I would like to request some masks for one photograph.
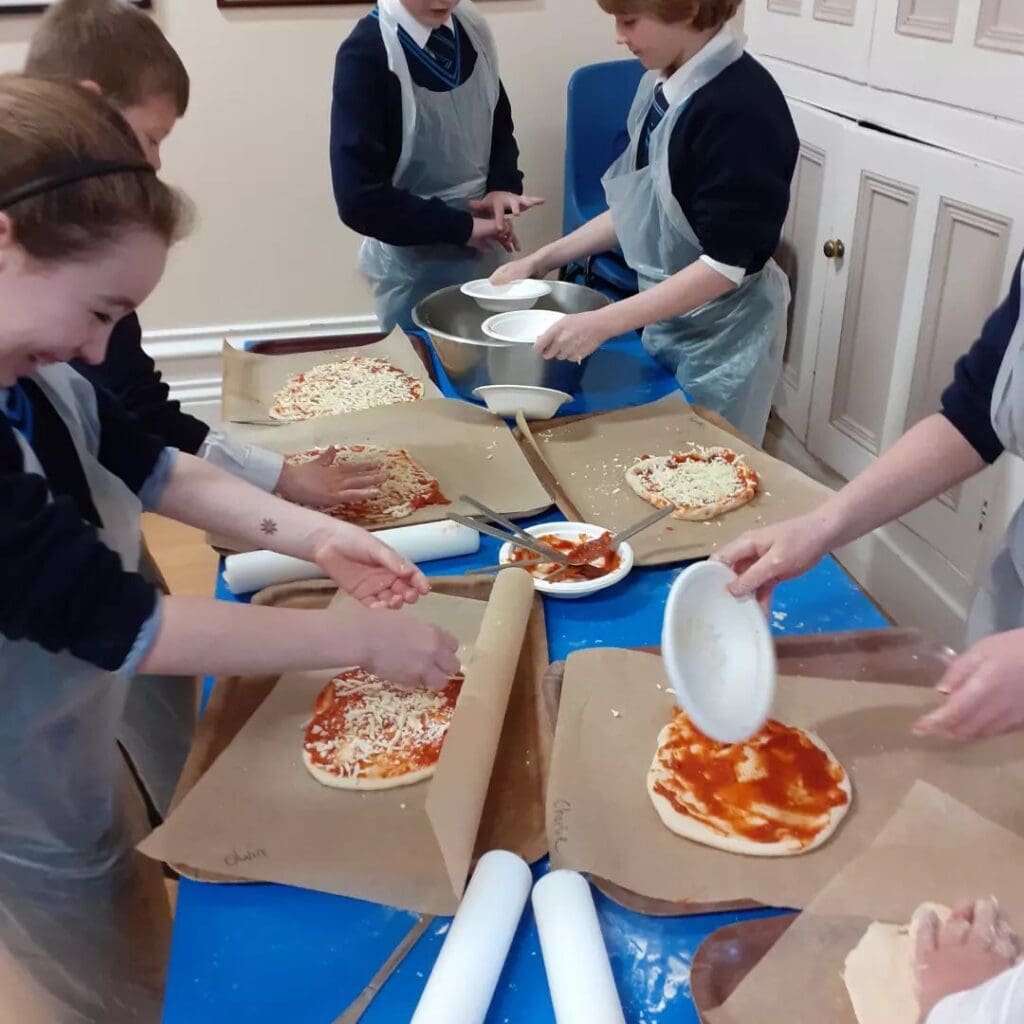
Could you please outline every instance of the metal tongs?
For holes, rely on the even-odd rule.
[[[461,495],[459,500],[475,508],[486,517],[509,530],[511,535],[504,533],[495,527],[471,518],[452,513],[448,515],[451,520],[507,543],[511,543],[540,557],[536,559],[471,570],[467,574],[478,574],[513,567],[525,568],[545,562],[554,562],[567,568],[571,563],[565,555],[547,546],[521,528],[509,519],[496,512],[477,500],[467,495]]]
[[[506,535],[496,528],[466,517],[450,513],[449,518],[480,532],[529,551],[540,557],[533,560],[524,560],[468,570],[466,575],[476,575],[502,571],[508,568],[529,568],[545,562],[553,562],[561,566],[549,579],[553,580],[560,575],[575,568],[579,568],[617,548],[625,540],[654,525],[671,514],[676,508],[672,505],[657,511],[605,540],[596,538],[577,545],[577,550],[595,552],[583,561],[554,550],[523,530],[510,520],[502,516],[468,495],[461,495],[460,499],[478,510],[492,520],[512,532],[512,536]]]

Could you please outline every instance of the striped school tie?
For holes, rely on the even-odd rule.
[[[648,167],[650,154],[650,143],[652,134],[661,123],[668,112],[669,106],[663,87],[660,83],[656,88],[654,98],[645,121],[637,153],[637,170]]]
[[[442,26],[432,31],[425,48],[440,68],[449,77],[454,75],[458,64],[458,44],[453,30],[447,26]]]

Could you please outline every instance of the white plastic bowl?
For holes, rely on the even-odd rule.
[[[541,387],[521,385],[489,385],[476,388],[473,392],[474,397],[484,401],[489,411],[504,418],[514,418],[519,410],[522,410],[527,421],[551,419],[561,406],[572,400],[572,396],[562,391]]]
[[[577,599],[586,597],[615,585],[628,575],[634,565],[634,554],[630,545],[624,542],[617,547],[621,563],[619,568],[596,580],[569,582],[552,582],[532,577],[536,591],[551,597],[566,599]],[[547,535],[577,541],[582,534],[588,539],[595,539],[607,532],[604,528],[590,524],[568,522],[535,525],[526,529],[527,534],[538,537]],[[499,562],[504,563],[511,561],[513,543],[505,543],[499,553]]]
[[[512,282],[506,285],[494,285],[487,279],[480,279],[461,285],[461,292],[475,301],[479,307],[489,312],[498,313],[530,309],[542,298],[550,294],[551,290],[550,285],[542,281],[524,279]]]
[[[550,310],[539,310],[529,309],[499,314],[489,318],[482,323],[482,331],[488,337],[496,341],[507,343],[534,345],[537,339],[567,315],[562,312]]]
[[[736,599],[726,588],[736,577],[730,568],[717,562],[702,562],[685,569],[673,584],[668,598],[662,632],[662,653],[666,673],[676,694],[676,701],[703,734],[721,743],[737,743],[747,739],[761,729],[768,717],[775,697],[777,666],[770,631],[762,611],[754,597]]]

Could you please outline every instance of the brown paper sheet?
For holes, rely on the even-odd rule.
[[[769,905],[803,907],[852,859],[868,847],[917,778],[944,789],[999,824],[1024,835],[1024,750],[1017,736],[1003,737],[965,747],[912,736],[911,725],[924,711],[937,705],[932,691],[895,684],[781,677],[773,718],[817,732],[832,749],[850,775],[854,792],[853,806],[831,841],[807,854],[785,858],[755,858],[724,853],[678,837],[662,825],[648,797],[645,782],[659,732],[674,708],[660,657],[612,649],[574,653],[567,662],[548,793],[548,828],[554,864],[595,874],[633,892],[663,900],[686,900],[702,903],[748,899]]]
[[[551,498],[531,468],[517,442],[503,422],[475,405],[447,400],[430,400],[299,422],[272,429],[256,426],[233,426],[227,429],[232,437],[285,454],[333,444],[369,443],[388,448],[406,448],[416,462],[436,478],[450,504],[428,506],[378,529],[445,520],[451,512],[475,516],[478,511],[457,499],[464,493],[476,498],[500,513],[518,518],[536,514],[551,506]],[[227,551],[251,551],[251,547],[219,534],[207,536],[212,547]]]
[[[705,1015],[714,1024],[822,1024],[858,1024],[842,978],[844,961],[873,920],[904,924],[921,903],[932,901],[954,907],[983,896],[995,895],[1012,924],[1024,928],[1024,887],[1019,880],[1024,857],[1024,838],[988,820],[948,794],[924,782],[917,782],[872,844],[832,879],[720,1008]],[[776,1017],[765,1016],[769,1007],[778,1008]]]
[[[662,565],[706,556],[746,532],[815,509],[831,494],[831,490],[698,415],[678,393],[651,404],[578,419],[562,424],[556,421],[533,432],[536,446],[570,503],[561,511],[569,517],[578,512],[586,521],[614,531],[633,525],[652,510],[626,483],[625,472],[642,454],[658,455],[686,449],[691,444],[728,447],[742,454],[762,479],[762,492],[750,504],[709,522],[682,522],[671,518],[631,539],[638,565]]]
[[[451,914],[456,909],[469,871],[510,694],[534,601],[532,583],[525,573],[510,570],[496,580],[488,603],[434,593],[395,617],[412,614],[428,617],[472,646],[461,696],[434,779],[414,786],[379,792],[334,791],[315,782],[305,769],[301,755],[302,731],[315,697],[332,671],[284,675],[228,747],[171,814],[170,818],[139,847],[146,855],[201,871],[255,881],[271,881],[380,902],[424,913]]]
[[[263,355],[238,349],[225,342],[222,351],[222,418],[224,422],[260,424],[282,426],[268,415],[273,396],[291,376],[321,364],[344,360],[355,357],[382,358],[424,383],[424,399],[441,397],[441,392],[430,379],[426,368],[403,331],[396,329],[391,335],[379,342],[358,347],[321,351],[306,351],[288,355]]]

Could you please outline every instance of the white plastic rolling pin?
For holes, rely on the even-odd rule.
[[[441,522],[422,524],[375,532],[376,537],[415,563],[476,553],[480,545],[480,533],[448,520]],[[313,563],[268,551],[256,551],[229,556],[225,562],[225,581],[233,594],[246,594],[277,584],[325,577],[324,571]]]
[[[580,873],[558,869],[543,877],[534,888],[532,902],[539,932],[544,963],[557,1024],[626,1024],[589,884]]]
[[[479,860],[410,1024],[483,1024],[530,892],[532,878],[529,866],[517,855],[504,851],[490,851]]]

